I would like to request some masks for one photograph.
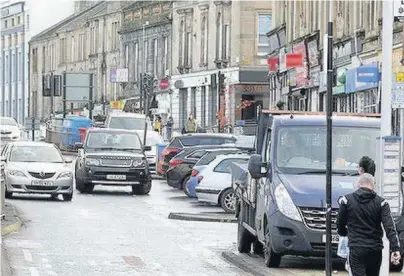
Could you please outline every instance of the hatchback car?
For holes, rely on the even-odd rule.
[[[17,142],[11,142],[4,147],[1,153],[1,161],[5,163],[4,174],[6,189],[5,194],[6,198],[11,198],[14,193],[39,194],[49,194],[53,196],[62,195],[65,201],[71,201],[73,196],[73,177],[71,165],[71,161],[65,160],[58,148],[53,144],[41,142],[27,142],[19,141]]]
[[[219,205],[228,213],[234,213],[236,204],[236,195],[231,184],[231,163],[248,163],[250,155],[242,153],[240,154],[231,154],[218,156],[198,175],[198,183],[195,189],[198,201]]]

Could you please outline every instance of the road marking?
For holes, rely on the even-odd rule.
[[[31,276],[40,276],[39,272],[38,271],[35,267],[30,267],[29,269]]]
[[[23,250],[23,254],[26,261],[31,262],[32,262],[32,256],[29,250],[27,249],[23,249],[22,252]]]
[[[145,267],[145,263],[143,261],[140,257],[132,256],[124,256],[122,257],[126,264],[130,266],[142,269]]]

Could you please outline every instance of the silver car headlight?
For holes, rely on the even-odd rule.
[[[9,175],[13,176],[26,177],[24,173],[22,171],[18,170],[9,170],[8,173]]]
[[[132,164],[133,167],[145,167],[147,165],[147,161],[143,159],[142,160],[138,159],[140,160],[134,160]]]
[[[100,165],[100,161],[99,159],[87,158],[86,159],[86,165],[89,166],[98,166]]]
[[[72,177],[72,173],[70,172],[63,172],[57,177],[60,178],[71,178]]]
[[[275,192],[274,192],[277,204],[279,209],[282,214],[291,219],[302,222],[302,218],[297,208],[293,202],[287,190],[283,184],[280,184],[275,188]]]

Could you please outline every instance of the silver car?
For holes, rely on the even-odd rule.
[[[73,196],[73,176],[71,162],[66,160],[56,146],[52,144],[41,142],[29,142],[19,141],[8,143],[3,149],[1,153],[1,162],[5,163],[4,174],[6,189],[5,194],[6,198],[11,198],[14,193],[41,194],[49,194],[53,196],[62,195],[65,201],[71,201]]]

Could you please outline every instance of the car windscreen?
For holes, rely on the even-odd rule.
[[[135,133],[130,133],[108,132],[90,132],[87,137],[85,147],[88,149],[101,149],[99,150],[106,149],[132,149],[139,150],[142,148],[141,143],[139,136]]]
[[[248,163],[249,159],[245,158],[228,158],[230,159],[225,159],[220,162],[215,168],[214,171],[216,172],[227,173],[231,173],[231,164],[234,163],[239,163],[244,164]]]
[[[145,128],[145,120],[144,118],[124,117],[111,117],[108,127],[114,129],[136,130],[144,130]]]
[[[224,150],[218,151],[209,152],[199,160],[196,164],[196,166],[204,166],[210,164],[217,156],[228,153],[233,153],[236,151],[238,151],[238,149],[230,150],[229,148],[228,150]]]
[[[198,136],[188,136],[184,137],[180,137],[181,143],[186,147],[196,146],[199,145],[217,145],[228,144],[232,144],[236,142],[236,138],[226,137],[222,137],[214,136],[212,137],[208,136],[204,137]]]
[[[10,162],[25,162],[60,163],[64,163],[63,158],[60,153],[55,147],[43,146],[22,146],[16,145],[11,149],[10,158]]]
[[[0,126],[17,126],[17,124],[15,120],[11,118],[6,118],[2,117],[4,118],[0,118]]]
[[[274,142],[272,143],[272,147],[275,151],[275,158],[277,167],[281,172],[290,174],[314,171],[322,171],[326,169],[326,126],[290,126],[279,128]],[[380,136],[380,130],[377,128],[353,127],[334,126],[332,136],[332,153],[333,171],[338,171],[352,173],[356,171],[361,157],[366,155],[374,159],[376,158],[376,145],[377,137]]]

